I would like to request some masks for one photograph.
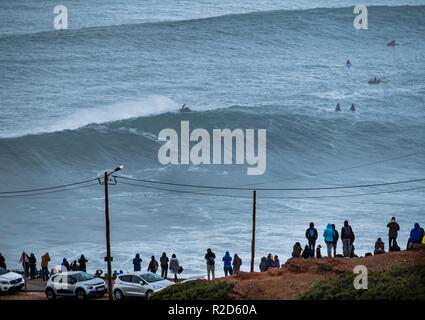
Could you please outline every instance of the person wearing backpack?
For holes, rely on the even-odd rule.
[[[316,241],[318,237],[318,233],[316,228],[314,228],[314,224],[315,223],[311,222],[309,227],[306,231],[305,235],[308,240],[308,244],[310,251],[311,257],[314,257],[315,251],[315,247]]]
[[[230,255],[229,251],[226,251],[225,255],[222,259],[222,260],[224,263],[224,271],[226,278],[229,274],[232,275],[233,273],[232,266],[231,261],[232,263],[232,257]]]
[[[337,230],[336,231],[336,227],[335,224],[332,224],[332,227],[334,231],[333,248],[333,256],[336,257],[337,244],[339,239],[339,234]]]
[[[388,245],[391,252],[391,249],[396,241],[398,235],[398,231],[400,230],[399,224],[396,222],[396,218],[394,217],[392,217],[390,222],[387,224],[387,228],[389,228],[388,234],[389,238],[389,242]]]
[[[351,257],[352,245],[355,239],[354,234],[350,225],[349,225],[347,220],[344,220],[344,225],[341,230],[341,238],[343,245],[343,253],[344,257]]]
[[[164,251],[161,257],[160,256],[161,273],[161,277],[165,279],[167,279],[168,267],[169,258],[167,256],[165,252]]]
[[[150,263],[149,263],[147,271],[150,272],[148,271],[155,273],[157,272],[158,268],[158,263],[155,258],[156,257],[152,256],[151,259]]]
[[[334,230],[331,224],[328,224],[325,230],[324,231],[324,235],[323,233],[324,238],[327,248],[327,253],[328,257],[332,257],[332,251],[334,240]]]
[[[209,247],[205,256],[205,258],[207,266],[207,272],[208,280],[215,280],[215,260],[216,256],[215,255]]]

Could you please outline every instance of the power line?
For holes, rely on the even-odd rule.
[[[352,185],[344,186],[322,187],[314,187],[292,188],[253,188],[237,187],[215,186],[184,184],[168,182],[149,180],[145,179],[135,178],[120,176],[114,176],[117,178],[134,181],[163,185],[192,188],[208,189],[225,190],[232,190],[251,191],[254,189],[258,191],[304,191],[327,190],[349,189],[362,188],[366,188],[384,186],[394,185],[425,181],[425,178],[398,181],[392,182],[380,183],[368,184]]]
[[[315,173],[305,176],[299,176],[284,178],[260,182],[249,184],[240,185],[239,187],[245,186],[249,186],[260,185],[278,182],[285,181],[290,181],[297,180],[314,177],[327,174],[340,172],[374,165],[392,161],[406,158],[418,155],[425,153],[425,151],[417,152],[400,156],[376,161],[347,167]]]
[[[64,188],[79,185],[84,184],[90,182],[97,181],[97,179],[89,179],[91,180],[87,180],[73,183],[63,185],[48,187],[44,188],[32,189],[21,190],[11,191],[4,191],[0,192],[0,196],[2,194],[10,194],[29,193],[33,192],[42,191],[51,190]]]
[[[266,199],[312,199],[335,198],[347,198],[365,196],[381,194],[406,192],[418,190],[425,189],[425,186],[421,187],[410,188],[391,190],[366,193],[344,195],[334,195],[312,196],[262,196],[259,198]],[[167,188],[150,186],[125,182],[121,182],[122,184],[139,187],[147,189],[153,189],[172,192],[179,193],[199,195],[206,196],[212,196],[234,198],[247,198],[251,200],[252,196],[235,195],[223,194],[211,193],[183,190],[171,189]]]
[[[43,195],[57,193],[73,190],[78,189],[85,188],[97,185],[99,184],[97,183],[93,184],[85,185],[80,185],[59,190],[48,191],[44,192],[28,193],[23,194],[7,195],[0,195],[0,198],[16,198],[27,197],[31,197],[39,195]]]

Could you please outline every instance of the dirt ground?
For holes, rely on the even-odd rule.
[[[411,264],[425,266],[425,251],[404,251],[402,252],[394,252],[375,256],[349,259],[343,258],[303,259],[290,259],[278,270],[274,269],[264,273],[243,273],[221,280],[234,282],[234,287],[232,297],[234,299],[273,300],[292,300],[296,299],[305,291],[310,288],[318,282],[331,278],[338,274],[349,272],[353,272],[354,267],[358,265],[363,265],[367,267],[369,272],[374,272],[385,271],[402,264]]]

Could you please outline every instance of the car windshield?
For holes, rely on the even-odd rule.
[[[152,273],[145,273],[147,274],[142,274],[141,276],[145,281],[149,283],[163,280],[163,278],[156,274]]]
[[[0,268],[0,275],[2,275],[8,273],[10,272],[6,269],[2,268]]]
[[[81,282],[91,280],[95,277],[89,274],[84,272],[79,272],[81,273],[74,274],[70,277],[76,280],[77,282]]]

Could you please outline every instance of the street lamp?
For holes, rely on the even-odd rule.
[[[109,177],[116,172],[122,170],[125,166],[121,165],[117,167],[111,172],[104,172],[103,182],[100,178],[98,179],[99,183],[104,185],[105,197],[105,214],[106,236],[106,255],[105,260],[107,263],[107,272],[108,276],[107,280],[109,301],[112,300],[112,268],[111,263],[113,259],[111,255],[110,242],[110,231],[109,208],[109,202],[108,191]],[[117,184],[115,177],[111,184]]]

